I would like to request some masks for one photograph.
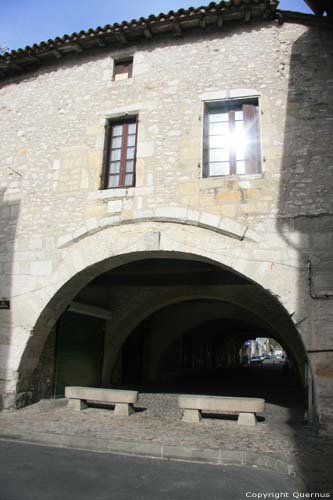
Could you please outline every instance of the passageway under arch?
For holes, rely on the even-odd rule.
[[[51,328],[33,376],[39,382],[39,397],[62,397],[65,385],[78,385],[111,387],[131,387],[145,390],[252,395],[263,395],[273,401],[278,400],[286,406],[291,399],[304,399],[305,389],[304,370],[306,363],[306,354],[299,334],[290,317],[277,298],[262,287],[234,270],[200,257],[175,253],[152,252],[113,267],[97,274],[80,289],[57,319],[56,328]],[[258,337],[274,338],[282,345],[288,355],[290,370],[287,377],[281,368],[269,366],[254,367],[242,365],[239,352],[244,341]]]

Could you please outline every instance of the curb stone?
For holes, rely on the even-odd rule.
[[[252,452],[206,448],[199,448],[184,446],[174,446],[157,443],[108,439],[42,432],[13,430],[9,428],[1,428],[0,433],[0,440],[6,440],[62,448],[76,449],[93,452],[140,456],[159,459],[205,463],[223,466],[243,466],[263,468],[272,470],[295,477],[307,491],[306,482],[298,469],[297,465],[286,461],[285,457],[279,454],[260,454]]]

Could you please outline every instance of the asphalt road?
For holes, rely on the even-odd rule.
[[[253,468],[229,467],[141,458],[46,447],[0,440],[0,500],[148,500],[246,500],[246,498],[258,498],[257,493],[272,492],[288,492],[291,499],[293,491],[299,491],[299,485],[293,479],[275,472]]]

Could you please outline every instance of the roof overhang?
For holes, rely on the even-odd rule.
[[[172,37],[180,37],[186,32],[195,28],[206,30],[214,26],[222,29],[225,24],[240,22],[248,23],[252,20],[258,20],[273,19],[279,0],[231,0],[218,3],[211,2],[208,6],[171,11],[166,14],[152,15],[146,18],[118,23],[67,35],[3,54],[0,58],[0,79],[13,75],[18,75],[28,71],[36,69],[47,63],[58,60],[94,49],[102,49],[117,48],[126,46],[163,35],[168,35]]]
[[[235,23],[247,23],[278,19],[281,24],[284,12],[277,11],[279,0],[224,0],[219,3],[212,2],[208,6],[171,11],[166,14],[152,15],[146,18],[118,23],[67,35],[3,54],[0,58],[0,79],[16,76],[37,69],[46,64],[95,49],[102,49],[106,50],[129,46],[144,40],[149,40],[162,35],[173,37],[181,37],[187,32],[194,29],[208,30],[215,29],[223,30],[225,26]],[[316,19],[316,16],[303,14],[299,22],[305,22],[311,18]],[[287,13],[286,20],[296,21],[297,13]]]

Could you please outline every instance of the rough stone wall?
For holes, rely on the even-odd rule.
[[[244,226],[249,236],[253,230],[259,236],[239,269],[266,287],[263,269],[277,270],[271,289],[273,293],[279,293],[282,304],[291,301],[302,326],[303,339],[308,350],[317,351],[310,357],[318,382],[318,391],[332,400],[332,302],[328,299],[309,299],[307,260],[312,259],[314,294],[331,294],[333,287],[332,236],[332,196],[330,188],[333,173],[332,114],[332,35],[327,31],[289,23],[281,27],[274,23],[234,26],[214,33],[188,34],[182,39],[162,39],[114,51],[102,51],[57,64],[4,83],[0,89],[0,155],[1,159],[0,184],[2,195],[0,221],[5,229],[1,236],[0,267],[0,296],[12,298],[11,311],[1,311],[1,391],[9,393],[15,391],[16,373],[39,311],[34,293],[40,293],[42,303],[50,291],[50,275],[62,285],[58,270],[63,264],[62,249],[83,241],[87,235],[116,224],[168,216],[179,221],[189,218],[214,228],[231,221]],[[261,110],[262,174],[202,179],[202,105],[204,98],[244,96],[258,92]],[[137,114],[139,118],[135,188],[100,190],[105,120],[125,112]],[[133,79],[112,82],[113,59],[134,53]],[[208,252],[221,262],[229,256],[217,255],[215,235],[190,242],[191,230],[183,243],[194,253]],[[75,258],[85,267],[79,249]],[[128,231],[138,232],[137,224]],[[68,276],[73,262],[68,262]]]

